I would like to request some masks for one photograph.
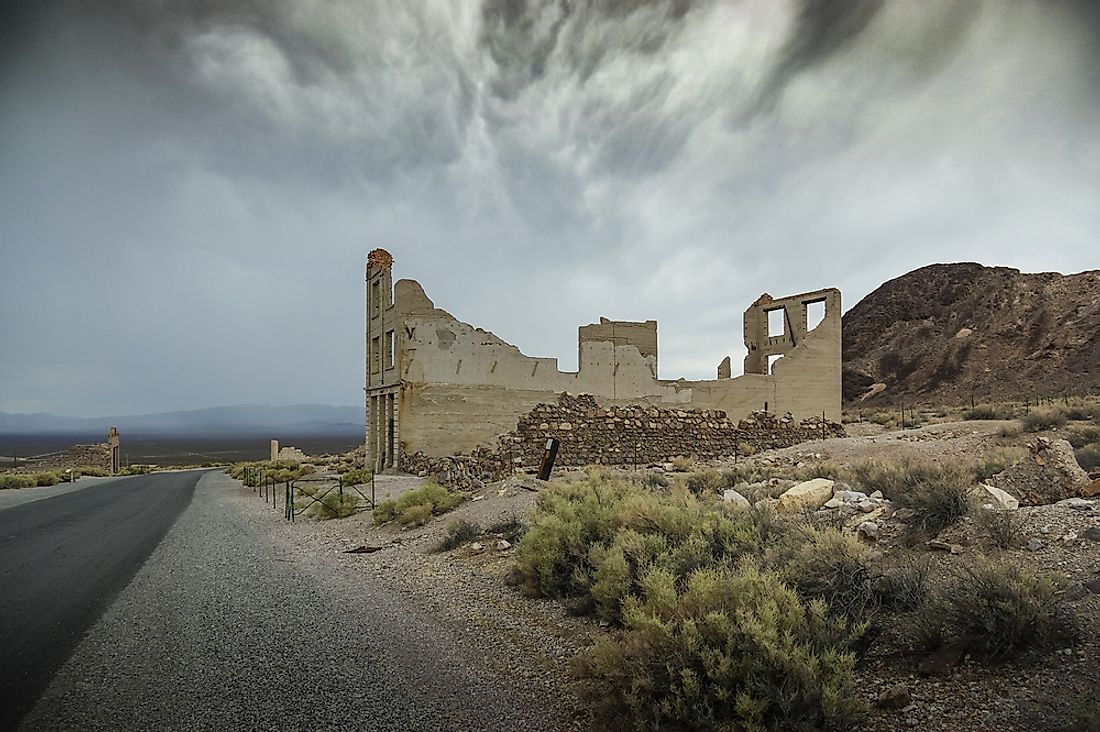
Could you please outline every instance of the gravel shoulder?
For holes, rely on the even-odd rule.
[[[444,563],[408,572],[398,549],[367,555],[334,555],[339,546],[315,541],[308,530],[318,524],[288,524],[249,489],[217,472],[202,477],[189,508],[68,660],[20,727],[24,730],[209,729],[413,730],[568,729],[577,722],[571,707],[562,700],[558,678],[573,648],[564,644],[554,656],[552,639],[542,669],[508,637],[490,629],[511,627],[517,639],[543,635],[524,608],[512,615],[486,595],[500,595],[499,586],[466,567]]]

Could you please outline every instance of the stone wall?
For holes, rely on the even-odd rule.
[[[405,457],[401,468],[414,473],[436,474],[442,484],[465,489],[503,478],[515,469],[536,471],[547,439],[556,437],[560,444],[556,465],[565,467],[595,464],[630,467],[656,466],[681,456],[706,460],[777,448],[843,434],[841,425],[815,418],[796,421],[792,416],[758,412],[734,424],[723,411],[668,408],[645,405],[601,407],[593,396],[562,394],[556,404],[539,404],[520,419],[515,430],[499,437],[494,447],[480,447],[469,454],[435,458],[419,453]]]

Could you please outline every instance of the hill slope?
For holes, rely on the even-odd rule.
[[[866,399],[865,403],[885,403],[906,399],[932,404],[956,404],[971,401],[1014,401],[1037,396],[1094,393],[1100,390],[1100,270],[1064,275],[1057,273],[1024,273],[1007,267],[987,267],[974,263],[929,265],[887,282],[856,304],[843,318],[844,398],[850,403],[867,394],[873,384],[885,384],[883,391]]]

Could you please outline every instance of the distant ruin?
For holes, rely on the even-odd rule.
[[[763,295],[744,312],[744,374],[733,378],[730,357],[722,360],[715,380],[658,379],[657,323],[607,320],[578,328],[578,371],[561,372],[556,358],[529,357],[488,331],[463,323],[434,305],[417,282],[407,279],[392,283],[392,255],[378,248],[369,254],[366,271],[366,446],[369,465],[377,469],[403,467],[409,456],[439,457],[470,452],[516,430],[519,420],[539,405],[556,404],[563,393],[591,395],[603,408],[635,405],[717,413],[735,423],[760,409],[778,415],[790,412],[794,423],[811,417],[839,420],[841,413],[841,293],[832,288],[781,298]]]
[[[287,446],[281,447],[278,440],[272,439],[270,442],[270,461],[283,460],[287,460],[299,462],[306,460],[308,458],[303,451],[293,446]]]

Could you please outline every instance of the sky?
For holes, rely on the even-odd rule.
[[[741,313],[763,291],[779,296],[836,285],[849,308],[884,281],[931,262],[964,261],[1067,273],[1100,267],[1100,4],[1089,0],[493,0],[469,1],[113,0],[94,2],[14,1],[0,9],[0,411],[97,416],[249,403],[362,403],[364,268],[366,253],[383,246],[395,257],[395,276],[419,280],[437,305],[536,356],[558,356],[562,369],[575,369],[577,326],[600,319],[659,320],[660,377],[712,378],[723,356],[743,357]]]

